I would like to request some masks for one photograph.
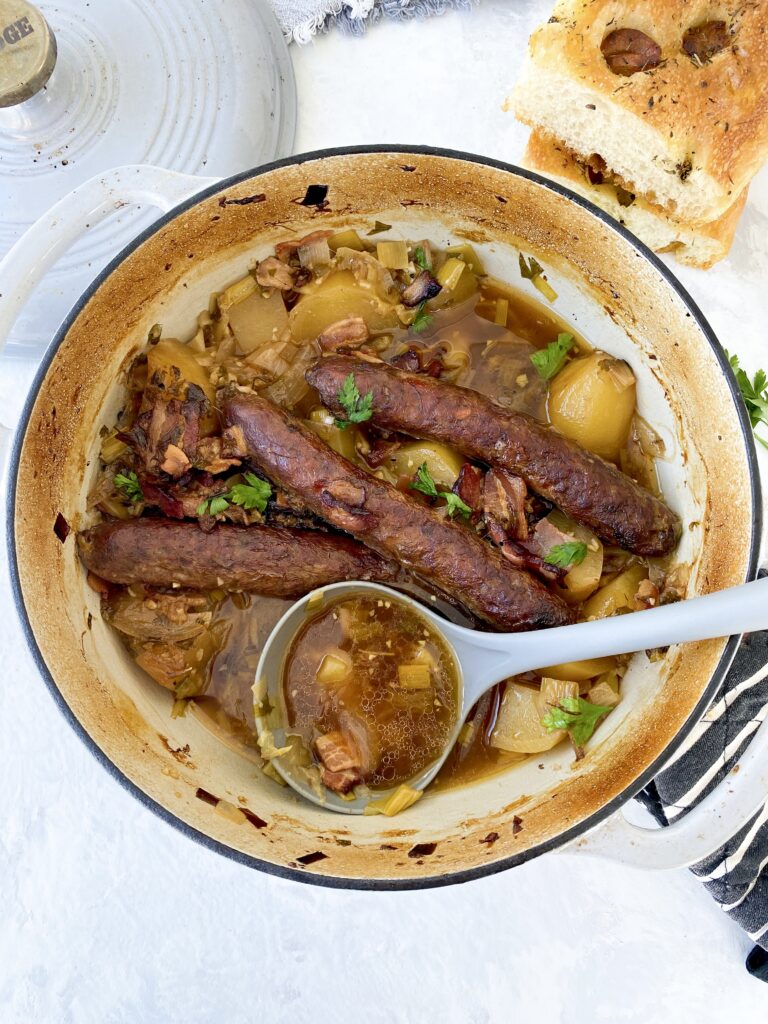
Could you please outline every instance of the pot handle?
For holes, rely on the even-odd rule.
[[[128,204],[149,204],[165,212],[219,179],[184,174],[149,165],[127,165],[107,171],[82,183],[57,202],[18,239],[0,263],[0,353],[4,349],[17,317],[44,274],[63,253],[84,233],[119,208]],[[0,423],[0,477],[2,477],[12,431]],[[24,350],[20,347],[17,352],[23,356]]]
[[[631,866],[654,870],[686,867],[707,857],[726,843],[757,813],[768,797],[768,717],[758,728],[739,762],[723,780],[697,805],[681,819],[665,827],[644,827],[629,823],[621,810],[586,835],[563,848],[563,852],[579,852],[618,861]]]

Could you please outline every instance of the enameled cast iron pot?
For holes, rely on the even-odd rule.
[[[473,242],[491,274],[527,289],[517,270],[519,251],[537,256],[559,296],[553,307],[593,343],[630,362],[637,376],[639,409],[661,434],[668,450],[660,469],[665,494],[685,522],[679,558],[691,564],[690,596],[741,583],[756,573],[761,507],[752,435],[722,350],[700,312],[662,263],[632,236],[586,201],[524,170],[458,153],[403,147],[322,152],[296,157],[212,185],[146,167],[124,168],[78,188],[30,231],[0,268],[5,306],[0,318],[3,337],[35,278],[79,231],[124,201],[149,201],[167,209],[192,192],[114,260],[83,296],[53,341],[32,390],[12,452],[8,507],[10,564],[20,616],[42,674],[67,718],[101,762],[150,808],[194,838],[251,866],[292,878],[348,887],[405,888],[456,882],[506,868],[572,842],[649,866],[689,862],[713,848],[765,798],[765,775],[747,763],[740,796],[716,794],[698,815],[659,834],[629,825],[617,810],[671,757],[699,718],[731,662],[737,638],[674,647],[660,663],[636,655],[624,684],[624,699],[600,730],[589,756],[574,767],[567,746],[467,788],[430,794],[398,818],[334,816],[267,780],[257,767],[215,738],[193,713],[172,720],[170,695],[136,668],[103,618],[77,557],[74,532],[85,520],[86,496],[96,471],[100,426],[111,421],[121,404],[120,371],[143,346],[150,326],[160,321],[167,336],[188,337],[210,295],[239,277],[278,240],[320,227],[369,226],[375,218],[394,225],[404,237]],[[230,806],[247,808],[252,815],[233,814]]]

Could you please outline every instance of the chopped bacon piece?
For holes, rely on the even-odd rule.
[[[166,447],[164,461],[160,464],[160,469],[169,475],[177,478],[183,475],[190,467],[190,461],[184,451],[174,444],[170,444]]]
[[[544,518],[537,522],[532,535],[526,543],[526,547],[535,554],[545,558],[552,548],[561,544],[573,542],[575,539],[574,535],[565,533],[554,526],[548,518]]]
[[[415,347],[411,346],[404,352],[395,357],[391,361],[391,365],[411,373],[419,373],[421,370],[421,361],[419,353]]]
[[[460,497],[463,502],[473,510],[472,521],[477,521],[480,517],[482,509],[483,483],[483,472],[471,463],[467,462],[462,467],[452,490]]]
[[[487,521],[489,537],[500,549],[503,556],[515,567],[525,569],[534,573],[548,582],[557,582],[563,579],[566,574],[566,570],[560,567],[552,565],[546,562],[543,557],[533,552],[529,548],[507,536],[502,526],[497,522],[491,520]]]
[[[255,277],[258,284],[265,288],[275,288],[285,291],[293,289],[295,285],[294,275],[290,267],[283,261],[274,256],[270,256],[260,262],[256,268]]]
[[[364,320],[360,317],[354,316],[335,322],[324,330],[319,336],[317,340],[320,347],[323,351],[336,351],[342,348],[354,349],[365,343],[369,337],[369,330]]]
[[[350,739],[341,732],[337,730],[318,737],[315,743],[316,750],[327,770],[332,773],[342,772],[353,769],[358,770],[359,766],[359,755],[352,745]]]
[[[439,378],[445,368],[439,351],[435,353],[433,349],[421,349],[412,345],[408,349],[391,360],[391,365],[411,373],[416,373],[435,378]]]
[[[369,452],[365,455],[365,459],[369,466],[376,468],[380,467],[385,462],[394,454],[401,445],[401,441],[392,441],[381,439],[377,439],[373,443]]]
[[[499,523],[511,538],[517,540],[527,540],[528,530],[525,511],[525,503],[527,495],[527,487],[522,479],[503,470],[488,470],[485,476],[483,487],[483,507],[486,519]]]
[[[130,447],[142,458],[147,472],[154,474],[161,470],[175,475],[180,463],[172,451],[169,462],[168,447],[175,448],[188,459],[193,458],[200,434],[200,422],[209,404],[202,390],[191,383],[186,388],[186,396],[182,398],[170,395],[165,389],[150,382],[143,395],[148,407],[140,413],[131,429],[117,434],[118,438]],[[168,471],[163,468],[167,460],[169,467]]]
[[[356,785],[362,781],[362,777],[357,769],[346,769],[341,771],[333,772],[324,767],[321,772],[321,780],[326,787],[334,791],[342,794],[346,794]]]
[[[230,468],[241,464],[241,457],[230,457],[225,454],[225,446],[224,439],[216,436],[201,439],[197,447],[195,463],[198,467],[211,474],[219,474]]]

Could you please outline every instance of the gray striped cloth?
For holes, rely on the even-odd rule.
[[[315,34],[324,32],[333,27],[354,34],[362,34],[366,28],[382,18],[391,18],[403,20],[441,14],[450,9],[468,8],[479,0],[269,0],[287,39],[300,44],[308,43]]]
[[[768,712],[768,631],[745,636],[728,675],[703,718],[691,733],[671,764],[638,796],[662,826],[680,819],[712,790],[735,765]],[[754,975],[768,982],[768,806],[767,802],[756,816],[722,847],[691,868],[721,907],[757,944],[747,959],[747,969]]]

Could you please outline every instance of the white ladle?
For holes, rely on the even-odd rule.
[[[411,597],[381,585],[365,582],[343,582],[314,591],[294,603],[273,629],[259,659],[254,687],[256,724],[260,738],[270,731],[278,748],[285,743],[286,731],[280,717],[284,706],[281,693],[283,668],[287,652],[301,625],[331,600],[366,592],[405,603],[425,618],[443,637],[455,656],[460,698],[456,723],[443,754],[408,784],[422,791],[434,778],[452,749],[469,711],[486,690],[504,679],[548,665],[636,652],[652,648],[749,632],[768,628],[768,577],[712,594],[648,610],[539,631],[508,634],[480,632],[453,624]],[[274,757],[272,763],[285,781],[308,800],[335,811],[361,814],[371,799],[383,799],[394,790],[380,791],[348,802],[329,790],[322,796],[312,790],[305,778],[294,776],[290,759]],[[265,714],[265,706],[274,710]]]

